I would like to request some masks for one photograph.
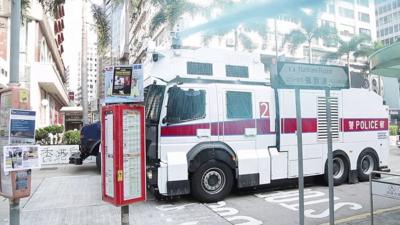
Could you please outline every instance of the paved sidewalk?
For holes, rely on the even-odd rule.
[[[22,199],[20,204],[21,208],[21,225],[103,225],[120,224],[120,208],[101,201],[101,177],[98,173],[94,164],[88,164],[80,166],[61,166],[57,168],[50,168],[38,170],[33,172],[32,195],[28,198]],[[186,221],[190,221],[195,214],[197,219],[196,224],[211,224],[222,225],[231,224],[216,214],[210,214],[210,210],[205,205],[190,202],[180,201],[181,207],[184,206],[187,213],[177,212],[173,201],[160,205],[160,202],[156,201],[152,195],[148,195],[148,199],[145,204],[141,203],[130,205],[130,225],[138,225],[153,224],[164,224],[160,221],[167,221],[171,224],[185,224]],[[9,224],[9,204],[7,199],[2,198],[0,201],[0,225],[4,225]]]
[[[21,200],[21,225],[90,225],[94,224],[99,225],[120,224],[120,209],[102,201],[101,196],[101,177],[96,170],[95,164],[88,164],[80,166],[67,165],[33,171],[32,188],[32,196]],[[246,204],[250,206],[256,202],[256,198],[249,195],[244,202],[233,197],[227,201],[228,207],[218,209],[219,214],[207,204],[200,204],[190,198],[182,198],[178,200],[158,202],[152,195],[148,195],[148,202],[130,205],[130,225],[158,224],[169,225],[202,225],[251,224],[270,224],[268,218],[260,219],[259,223],[246,223],[237,218],[243,218],[251,215],[243,209],[238,210],[240,207],[234,204]],[[392,208],[376,210],[375,219],[375,224],[384,225],[400,224],[400,205]],[[336,224],[354,225],[358,224],[365,225],[370,224],[369,213],[365,213],[347,218],[337,218]],[[9,204],[7,199],[0,198],[0,225],[9,224]],[[229,219],[223,217],[236,211],[240,213]],[[287,224],[282,220],[278,225]],[[247,199],[253,199],[249,203]],[[236,218],[235,222],[231,221]]]

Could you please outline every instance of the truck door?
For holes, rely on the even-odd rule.
[[[256,111],[254,102],[255,98],[255,94],[251,87],[247,88],[243,87],[232,88],[222,84],[219,92],[218,90],[219,112],[220,121],[223,121],[222,133],[220,130],[220,139],[234,150],[236,154],[238,162],[238,186],[243,187],[247,186],[243,182],[249,183],[249,179],[259,184],[258,160],[256,148],[256,141],[257,131],[255,115]]]
[[[210,101],[209,91],[213,87],[209,87],[205,84],[189,84],[175,85],[171,86],[167,89],[164,100],[164,106],[161,113],[160,134],[160,150],[161,172],[165,174],[159,177],[164,177],[164,181],[158,183],[164,183],[165,179],[169,182],[178,181],[188,181],[188,175],[187,153],[196,145],[205,142],[210,142],[211,138],[210,107],[208,106],[214,105]],[[167,187],[160,187],[160,192],[164,191]]]

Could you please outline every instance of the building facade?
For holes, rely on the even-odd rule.
[[[29,89],[30,93],[30,101],[31,109],[37,112],[37,126],[42,127],[54,124],[64,124],[64,119],[60,112],[61,107],[68,105],[68,100],[66,86],[65,67],[61,56],[64,50],[63,47],[64,38],[63,33],[64,25],[63,20],[64,14],[64,10],[62,5],[54,12],[54,16],[50,16],[50,13],[46,13],[37,1],[32,0],[30,7],[23,18],[23,22],[20,29],[20,63],[19,81],[22,87]],[[0,19],[1,27],[0,34],[1,38],[0,45],[0,82],[3,87],[9,82],[9,62],[10,50],[9,46],[10,40],[10,1],[6,0],[0,0]],[[1,70],[5,71],[2,75]]]
[[[393,44],[395,42],[400,40],[400,0],[375,0],[375,9],[377,29],[377,34],[378,40],[382,42],[386,46]],[[391,110],[400,110],[400,89],[399,80],[396,78],[383,78],[383,84],[385,88],[383,96],[386,102],[389,106]]]
[[[233,30],[222,35],[215,35],[209,38],[205,44],[204,37],[208,34],[202,33],[194,34],[182,40],[182,45],[188,47],[198,47],[207,46],[213,48],[226,48],[239,51],[251,51],[263,55],[267,58],[274,57],[277,50],[281,59],[300,61],[306,61],[309,54],[308,44],[303,45],[293,51],[290,47],[290,45],[282,46],[286,35],[292,30],[301,28],[299,22],[294,19],[287,16],[280,16],[277,21],[270,19],[266,21],[266,28],[267,34],[263,37],[254,32],[249,32],[239,25],[236,30]],[[160,48],[167,48],[171,47],[172,34],[205,22],[210,19],[202,16],[186,13],[181,16],[173,27],[167,24],[163,24],[156,29],[152,31],[151,26],[153,18],[160,9],[160,6],[156,5],[151,1],[140,1],[139,6],[132,18],[129,30],[129,63],[142,62],[147,52]],[[335,27],[341,39],[348,40],[354,35],[362,33],[369,35],[374,42],[376,39],[376,28],[375,9],[373,0],[330,0],[325,6],[319,16],[319,23]],[[322,40],[313,40],[311,45],[312,51],[312,63],[321,63],[327,53],[336,51],[337,47],[324,44]],[[352,59],[351,61],[354,77],[362,72],[366,60],[357,60]],[[241,33],[245,34],[254,43],[250,49],[239,41]],[[333,60],[328,63],[345,65],[346,60]],[[277,46],[275,43],[275,37],[278,41]]]

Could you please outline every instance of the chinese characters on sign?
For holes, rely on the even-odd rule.
[[[343,119],[343,131],[347,132],[366,131],[380,131],[380,130],[384,131],[388,130],[388,119]]]
[[[279,73],[277,79],[273,84],[277,88],[290,88],[313,89],[323,89],[327,88],[336,89],[348,88],[348,75],[344,67],[309,64],[307,64],[286,62],[282,62],[278,64],[279,69]]]
[[[79,146],[77,145],[51,145],[49,146],[41,146],[40,148],[41,162],[42,165],[59,164],[68,164],[69,162],[69,157],[74,153],[79,152]],[[94,157],[89,156],[85,161],[88,162],[93,162],[95,161]]]

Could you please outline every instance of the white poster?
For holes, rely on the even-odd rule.
[[[23,146],[3,146],[3,155],[4,171],[14,171],[32,169],[40,168],[41,164],[39,146],[35,145],[27,145]]]
[[[140,197],[142,193],[141,186],[141,135],[140,116],[139,112],[130,110],[124,110],[123,115],[123,159],[124,181],[124,200],[127,200]]]
[[[114,197],[114,160],[113,156],[114,148],[114,143],[113,139],[114,135],[113,130],[113,114],[107,114],[105,118],[105,147],[105,171],[105,194],[110,197]]]

